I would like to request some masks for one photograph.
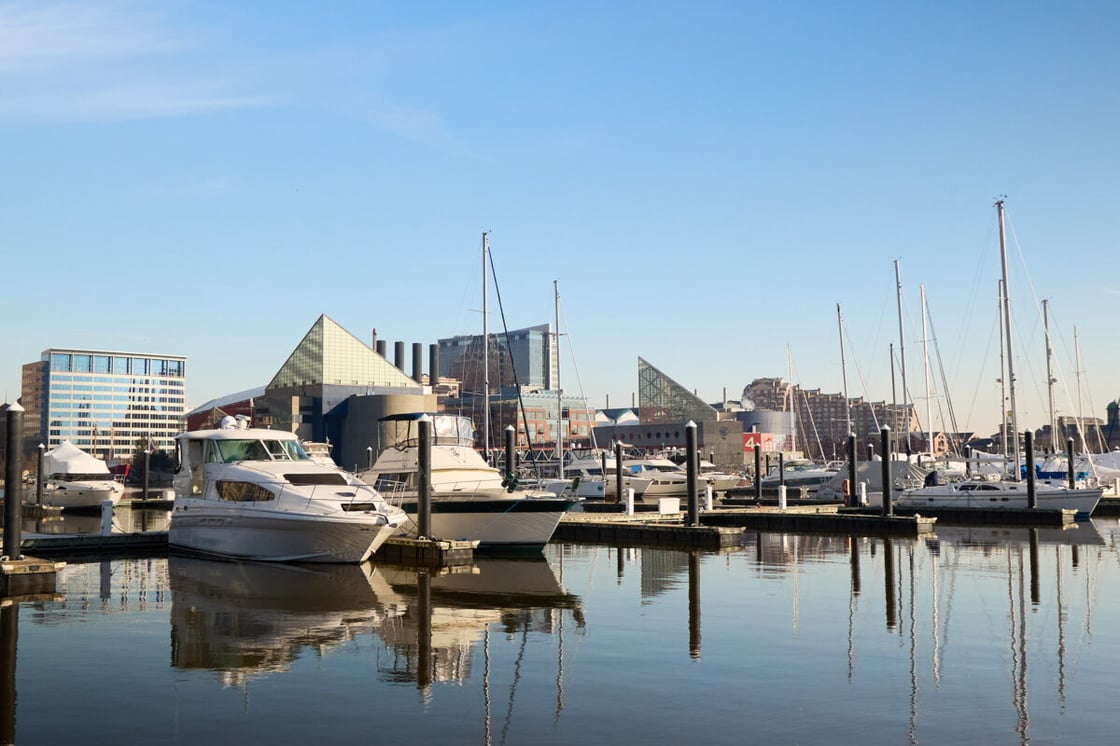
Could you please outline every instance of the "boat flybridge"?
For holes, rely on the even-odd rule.
[[[173,481],[176,497],[169,530],[169,544],[180,549],[232,558],[271,561],[357,563],[368,559],[407,519],[402,509],[390,505],[376,490],[345,471],[313,461],[292,432],[247,427],[247,418],[225,417],[218,429],[191,431],[177,435],[180,465]]]

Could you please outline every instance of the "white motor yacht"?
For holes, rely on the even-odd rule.
[[[429,415],[432,421],[431,460],[431,538],[453,540],[477,540],[481,550],[540,550],[550,539],[563,514],[580,502],[576,497],[560,497],[551,491],[521,488],[485,461],[474,447],[473,426],[468,418],[455,415]],[[382,443],[386,443],[372,468],[359,472],[358,477],[403,507],[410,519],[407,528],[410,535],[417,535],[416,517],[418,510],[418,423],[422,413],[389,416],[381,420]]]
[[[941,508],[946,509],[1028,509],[1028,486],[1026,482],[994,479],[972,479],[948,484],[931,485],[904,490],[895,502],[896,507],[919,509]],[[1101,487],[1071,489],[1041,482],[1035,482],[1036,506],[1040,509],[1075,509],[1077,519],[1087,519],[1095,508],[1103,492]]]
[[[105,461],[88,454],[67,440],[44,454],[43,463],[44,478],[42,496],[43,505],[69,510],[98,510],[107,499],[115,506],[124,495],[124,487],[110,471]]]
[[[762,478],[761,483],[763,489],[777,489],[782,483],[789,489],[803,488],[810,492],[814,492],[820,487],[831,480],[837,474],[838,469],[820,465],[811,461],[799,460],[792,460],[784,463],[780,475],[776,466],[766,475]]]
[[[358,563],[368,559],[384,541],[407,521],[402,510],[392,506],[373,488],[340,469],[316,463],[307,455],[294,434],[276,430],[246,428],[244,420],[226,417],[220,429],[185,432],[177,436],[180,465],[173,482],[176,497],[169,530],[170,546],[216,556],[267,561]]]

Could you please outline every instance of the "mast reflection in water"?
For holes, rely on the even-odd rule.
[[[5,652],[0,734],[19,743],[71,743],[76,732],[94,742],[228,743],[427,739],[443,743],[951,743],[1107,742],[1114,739],[1111,693],[1120,646],[1120,601],[1109,591],[1120,582],[1117,522],[1096,520],[1063,529],[937,527],[935,535],[917,539],[748,533],[739,547],[711,552],[553,544],[537,559],[483,558],[464,568],[427,571],[381,564],[309,567],[228,563],[173,557],[70,564],[59,575],[58,596],[7,605],[3,619]]]

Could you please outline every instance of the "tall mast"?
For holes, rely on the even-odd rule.
[[[483,347],[483,447],[486,462],[490,464],[490,442],[489,431],[490,427],[489,382],[489,354],[487,312],[488,232],[482,232],[482,325]]]
[[[556,379],[555,383],[557,395],[557,434],[556,439],[557,455],[559,463],[559,476],[561,480],[564,476],[563,425],[562,392],[560,374],[560,337],[558,281],[554,279],[554,307],[556,328],[554,353],[556,362]]]
[[[1011,414],[1012,435],[1009,439],[1012,448],[1015,480],[1020,480],[1020,473],[1017,413],[1015,387],[1015,377],[1013,369],[1013,352],[1010,310],[1007,255],[1006,246],[1004,208],[1004,199],[999,199],[996,203],[997,207],[1003,283],[1003,311],[1007,358],[1006,364],[1007,370],[1009,399]]]
[[[899,351],[901,380],[903,396],[903,406],[907,413],[906,434],[906,455],[910,456],[910,411],[908,407],[909,399],[906,377],[904,334],[902,296],[902,286],[900,276],[899,261],[895,260],[896,289],[898,312],[899,334]]]
[[[1081,365],[1078,330],[1075,325],[1074,330],[1075,359],[1077,398],[1077,404],[1078,410],[1077,415],[1078,421],[1077,428],[1078,434],[1081,439],[1081,450],[1088,455],[1088,450],[1087,439],[1084,433],[1084,421],[1082,407],[1081,380]],[[1102,452],[1105,451],[1102,444]]]
[[[790,450],[791,454],[796,451],[796,427],[795,414],[794,395],[792,381],[792,369],[791,346],[787,342],[787,394],[789,413],[790,435]]]
[[[1007,396],[1006,389],[1004,331],[1002,316],[1003,282],[1001,278],[997,284],[997,317],[1000,335],[1000,372],[998,380],[1000,384],[1000,406],[1001,453],[1005,457],[1008,452],[1007,413]]]
[[[1055,416],[1054,387],[1056,380],[1052,373],[1052,357],[1053,353],[1048,320],[1048,300],[1043,298],[1042,304],[1046,352],[1046,365],[1048,392],[1048,407],[1051,450],[1056,453],[1059,449],[1058,445],[1060,441],[1058,435]]]
[[[853,432],[853,428],[850,410],[850,404],[848,396],[848,389],[846,373],[846,365],[844,347],[844,332],[841,311],[841,306],[837,302],[837,313],[840,342],[840,350],[842,370],[842,378],[845,414],[847,430],[845,436]]]
[[[924,375],[925,381],[927,446],[932,457],[934,451],[932,428],[932,415],[930,377],[929,373],[927,308],[924,284],[920,284],[921,309],[922,315]]]

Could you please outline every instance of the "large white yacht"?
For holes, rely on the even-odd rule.
[[[942,485],[935,484],[904,490],[894,504],[899,508],[928,509],[938,508],[951,509],[965,508],[1002,509],[1028,509],[1028,486],[1026,482],[994,479],[971,479]],[[1103,487],[1077,488],[1060,487],[1040,481],[1035,483],[1036,506],[1040,509],[1076,509],[1076,519],[1087,519],[1095,508],[1103,492]]]
[[[44,454],[43,463],[44,476],[42,497],[43,505],[69,510],[98,510],[107,499],[115,506],[124,495],[124,487],[113,475],[104,461],[83,451],[68,441],[63,441],[60,445]]]
[[[579,502],[576,498],[559,496],[549,491],[522,488],[487,463],[474,447],[473,426],[468,418],[456,415],[428,415],[432,420],[431,463],[431,539],[477,540],[481,550],[540,550],[550,539],[563,514]],[[405,509],[411,520],[407,527],[410,535],[417,535],[416,517],[418,512],[418,424],[422,413],[386,416],[380,423],[382,449],[372,468],[359,472],[359,477]]]
[[[174,478],[175,502],[169,529],[170,546],[218,556],[266,561],[358,563],[368,559],[384,541],[404,524],[407,518],[401,510],[388,504],[376,490],[344,471],[317,463],[306,454],[294,433],[246,427],[246,421],[227,416],[219,429],[184,432],[177,437],[180,467]]]

